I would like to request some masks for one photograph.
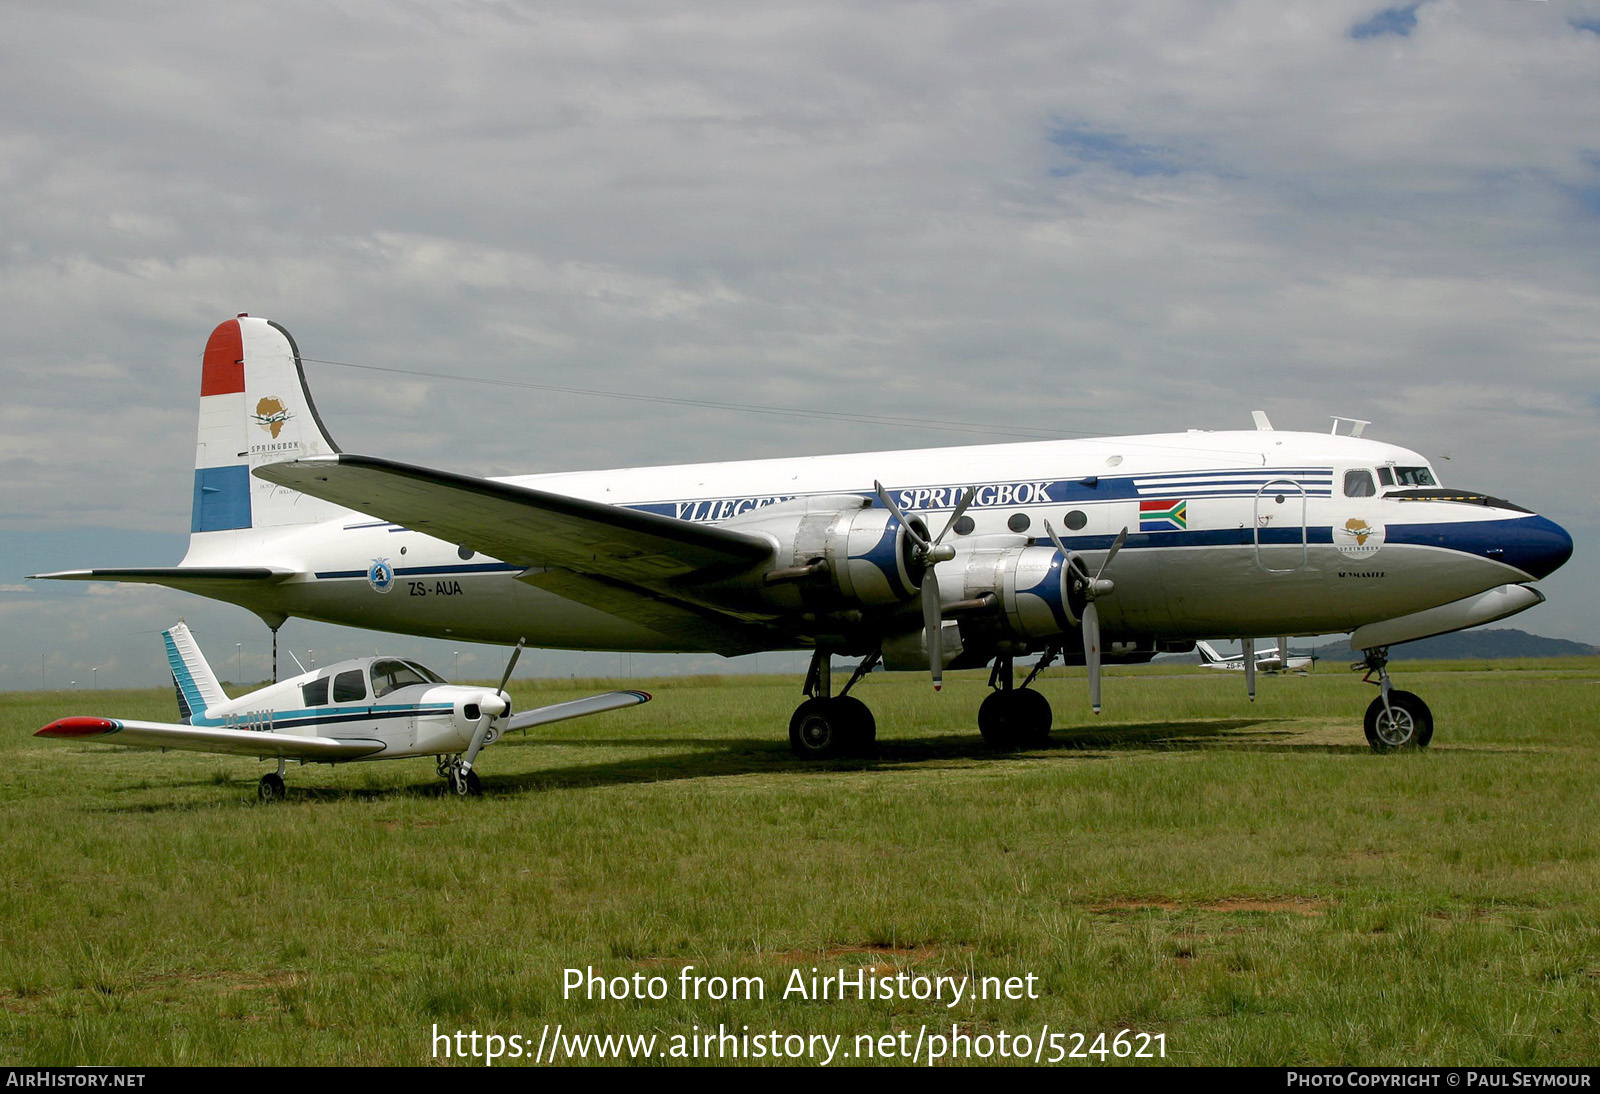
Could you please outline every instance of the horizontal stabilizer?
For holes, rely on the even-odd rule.
[[[30,575],[30,579],[154,584],[205,595],[212,591],[245,585],[266,585],[281,581],[294,575],[295,571],[285,568],[261,567],[147,567],[129,568],[72,570]]]
[[[355,759],[381,751],[385,746],[382,742],[370,739],[340,739],[267,732],[85,717],[70,717],[51,723],[33,734],[40,737],[154,748],[329,762]]]
[[[763,537],[496,481],[429,469],[373,457],[344,454],[268,464],[253,471],[260,478],[524,567],[555,566],[651,587],[704,569],[749,567],[772,556],[773,544]]]
[[[508,724],[508,730],[519,730],[644,703],[651,700],[651,694],[640,691],[615,691],[534,709],[513,715]]]

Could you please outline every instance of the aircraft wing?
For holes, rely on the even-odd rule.
[[[507,731],[523,729],[639,704],[650,701],[651,697],[649,693],[638,691],[614,691],[611,692],[547,706],[513,714],[507,726]]]
[[[651,588],[696,571],[746,568],[772,555],[772,545],[762,537],[500,482],[364,456],[339,454],[269,464],[252,472],[262,479],[470,548],[523,567],[558,567]]]
[[[35,732],[34,736],[131,746],[316,761],[350,760],[381,751],[385,743],[371,739],[343,739],[301,736],[292,734],[89,717],[69,717],[52,723]]]

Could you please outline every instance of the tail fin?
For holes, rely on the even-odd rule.
[[[1201,657],[1204,664],[1219,664],[1223,662],[1223,658],[1218,654],[1216,650],[1204,641],[1196,642],[1196,647]]]
[[[267,320],[242,315],[222,323],[211,333],[203,358],[191,535],[309,523],[337,513],[335,506],[250,476],[253,467],[299,457],[340,452],[323,425],[307,388],[297,347],[285,328]]]
[[[197,716],[203,716],[208,709],[229,700],[205,659],[186,624],[181,621],[162,633],[179,700],[180,709],[186,722]]]

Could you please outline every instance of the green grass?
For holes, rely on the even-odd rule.
[[[32,730],[67,713],[173,718],[170,691],[0,695],[0,828],[7,882],[0,889],[0,1064],[429,1063],[431,1027],[529,1035],[560,1021],[568,1032],[686,1034],[695,1025],[846,1035],[961,1024],[968,1031],[1162,1032],[1170,1062],[1212,1064],[1592,1064],[1600,1055],[1599,661],[1399,665],[1396,682],[1431,702],[1439,729],[1430,751],[1377,757],[1364,745],[1359,716],[1375,691],[1335,665],[1304,678],[1263,679],[1253,707],[1237,674],[1158,666],[1112,672],[1102,719],[1087,714],[1082,671],[1046,675],[1058,727],[1048,750],[994,754],[973,730],[984,676],[957,673],[939,697],[916,675],[874,675],[858,692],[878,714],[878,757],[813,765],[790,758],[784,732],[799,689],[794,679],[734,677],[632,682],[655,691],[655,703],[508,739],[484,753],[482,799],[444,797],[428,760],[289,769],[287,803],[258,806],[254,780],[271,767],[245,760],[34,740]],[[963,1004],[779,999],[791,969],[853,970],[870,964],[932,973],[1039,977],[1040,999]],[[764,1002],[562,1000],[564,967],[667,976],[692,963],[700,974],[765,978]],[[518,706],[573,697],[616,682],[541,680],[513,688]]]

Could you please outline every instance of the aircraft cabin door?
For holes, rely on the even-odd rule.
[[[1253,509],[1253,532],[1256,562],[1259,568],[1269,574],[1290,574],[1305,569],[1309,564],[1308,515],[1308,495],[1303,485],[1296,480],[1283,478],[1266,481],[1256,492]]]

